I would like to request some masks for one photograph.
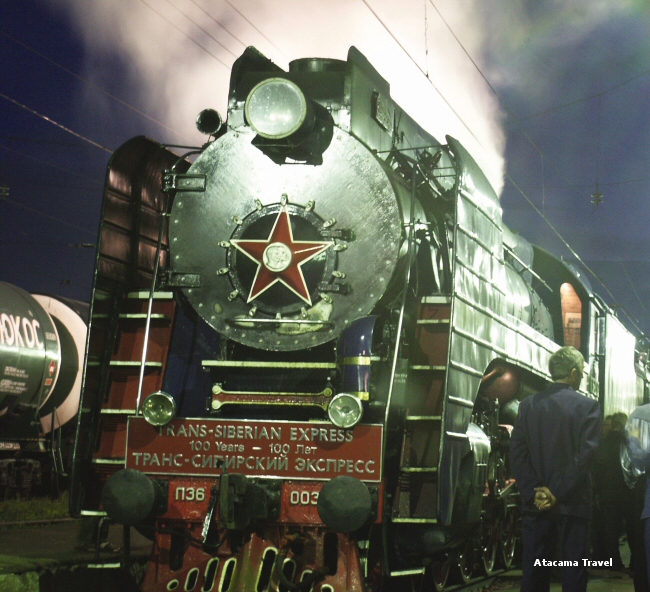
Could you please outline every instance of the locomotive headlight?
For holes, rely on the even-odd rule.
[[[176,404],[173,398],[168,394],[163,391],[158,391],[149,395],[145,400],[142,406],[142,413],[146,421],[152,425],[157,426],[163,426],[173,419],[176,413]]]
[[[313,121],[313,110],[310,103],[296,84],[288,80],[280,78],[271,78],[258,83],[250,92],[247,98],[245,106],[245,115],[250,126],[262,137],[272,139],[283,139],[310,125]]]
[[[328,408],[328,414],[331,421],[337,426],[341,428],[350,428],[354,426],[361,420],[363,413],[363,405],[359,398],[351,394],[344,393],[340,393],[332,399]]]

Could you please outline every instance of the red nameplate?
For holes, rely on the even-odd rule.
[[[224,466],[228,473],[239,473],[254,477],[327,480],[343,475],[352,476],[364,481],[372,482],[381,481],[382,425],[359,425],[351,429],[341,429],[328,422],[308,422],[214,419],[178,419],[161,428],[153,427],[142,418],[130,417],[128,424],[126,467],[150,474],[201,476],[219,476]]]

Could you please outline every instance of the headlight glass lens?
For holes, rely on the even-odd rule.
[[[345,393],[340,393],[333,398],[328,408],[328,414],[331,420],[337,427],[346,428],[350,428],[354,426],[361,420],[363,413],[363,406],[359,398],[353,395]]]
[[[281,139],[289,136],[296,132],[302,125],[307,115],[307,100],[298,86],[291,81],[279,78],[273,78],[262,81],[253,88],[247,98],[245,108],[246,119],[252,128],[262,137],[273,139]]]
[[[146,398],[142,406],[142,413],[146,421],[152,425],[157,426],[161,426],[165,425],[175,417],[176,411],[176,405],[174,400],[169,394],[162,391],[158,391],[151,394]]]

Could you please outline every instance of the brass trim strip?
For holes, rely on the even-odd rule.
[[[225,321],[231,325],[240,325],[244,327],[257,324],[265,325],[266,324],[277,325],[288,324],[311,325],[321,325],[321,328],[334,325],[333,321],[320,320],[280,318],[281,319],[251,318],[246,317],[240,318],[226,318]]]
[[[393,518],[392,521],[394,523],[424,523],[437,524],[438,520],[434,518]]]
[[[327,388],[320,392],[312,393],[314,392],[299,392],[277,391],[227,391],[222,389],[219,385],[214,385],[212,392],[213,396],[217,397],[222,394],[226,396],[284,396],[313,397],[329,397],[333,394],[331,389]]]
[[[214,409],[218,409],[226,405],[281,405],[285,407],[287,406],[306,407],[310,406],[314,407],[318,407],[326,411],[331,403],[327,401],[321,404],[314,401],[302,402],[271,401],[249,400],[242,401],[236,400],[228,400],[222,401],[216,398],[213,402],[217,402],[221,404],[217,407],[211,407]]]
[[[150,297],[150,291],[137,291],[128,293],[127,298],[129,299],[144,300],[148,300]],[[153,299],[160,300],[170,300],[174,298],[173,292],[164,292],[153,292]]]
[[[139,320],[144,320],[148,317],[146,313],[123,313],[118,315],[120,319]],[[172,320],[168,315],[157,313],[153,313],[155,314],[151,314],[151,320]]]
[[[411,365],[410,368],[411,370],[430,371],[444,371],[446,370],[446,366],[440,366],[420,365]]]
[[[125,463],[125,459],[92,459],[92,463],[94,464],[115,465],[124,465]]]
[[[109,361],[109,366],[116,367],[140,367],[142,363],[141,361],[132,361],[114,360]],[[162,362],[156,362],[148,361],[145,363],[145,367],[158,368],[162,368]],[[90,361],[87,365],[91,365]]]
[[[416,575],[420,575],[425,573],[425,568],[415,568],[415,569],[395,571],[391,571],[390,574],[391,577],[398,577]]]
[[[441,415],[436,415],[434,416],[406,416],[406,421],[439,421],[443,420]]]
[[[443,324],[448,324],[450,323],[450,319],[418,319],[415,324],[422,325],[427,325],[432,324],[430,325]]]
[[[336,369],[338,364],[332,363],[316,363],[294,362],[255,362],[231,360],[203,360],[201,365],[205,367],[260,368],[284,368],[288,369],[292,368],[311,369]]]
[[[401,467],[400,471],[408,473],[437,473],[438,470],[437,467]]]
[[[343,392],[354,395],[360,399],[362,401],[369,401],[370,399],[370,394],[369,392],[361,391],[341,391]]]
[[[373,359],[369,356],[354,356],[352,357],[344,357],[338,359],[338,363],[342,365],[370,366]]]

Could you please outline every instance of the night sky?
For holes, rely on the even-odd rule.
[[[390,83],[393,98],[442,142],[446,132],[460,139],[475,156],[500,194],[506,223],[530,241],[597,275],[586,274],[591,284],[631,328],[630,317],[643,332],[650,333],[650,247],[648,194],[650,189],[650,5],[646,0],[507,0],[202,0],[1,0],[0,5],[0,279],[29,290],[89,301],[105,169],[111,152],[134,135],[146,135],[162,142],[200,144],[204,139],[193,126],[199,110],[213,106],[225,116],[229,67],[248,45],[253,45],[285,69],[291,59],[316,56],[345,59],[349,45],[356,45]],[[580,260],[563,244],[556,231],[567,241]],[[598,188],[603,203],[591,203]]]

